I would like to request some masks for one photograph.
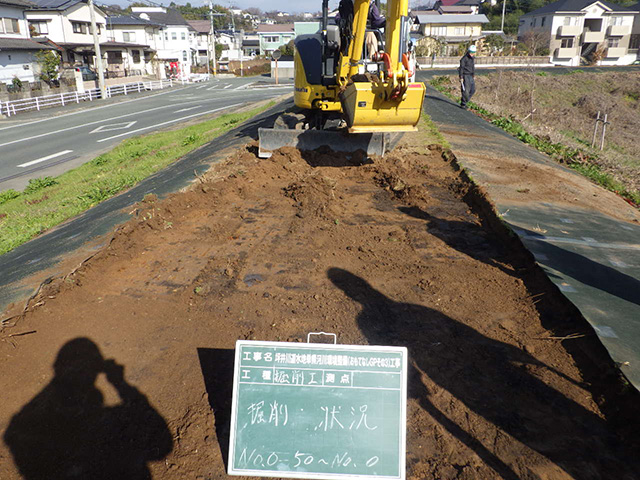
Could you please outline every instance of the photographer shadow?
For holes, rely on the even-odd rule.
[[[4,439],[20,472],[26,480],[43,479],[51,480],[72,478],[99,479],[128,479],[139,480],[152,478],[147,462],[161,460],[171,452],[173,447],[172,437],[165,420],[149,403],[146,396],[124,380],[124,367],[111,360],[105,360],[96,344],[88,338],[76,338],[66,343],[60,350],[54,364],[55,375],[51,382],[13,417],[4,435]],[[105,406],[103,393],[96,386],[96,380],[102,372],[121,398],[116,406]]]

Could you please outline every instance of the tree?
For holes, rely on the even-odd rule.
[[[545,50],[548,52],[550,41],[550,35],[548,32],[544,32],[533,30],[529,30],[523,34],[522,38],[522,42],[527,48],[529,55],[534,56],[542,55]]]
[[[283,56],[293,56],[294,54],[294,41],[292,40],[287,43],[287,44],[280,47],[279,49],[281,52]]]
[[[501,35],[495,34],[491,34],[484,38],[484,42],[489,48],[491,53],[494,54],[500,52],[504,49],[505,43],[505,38]]]
[[[41,80],[49,84],[58,78],[58,68],[61,63],[61,58],[59,54],[52,50],[39,50],[35,55],[40,68],[40,72],[39,76]]]

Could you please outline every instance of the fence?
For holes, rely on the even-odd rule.
[[[70,104],[97,100],[101,98],[101,94],[100,89],[96,88],[81,92],[75,91],[4,102],[0,102],[0,113],[9,116],[15,115],[21,112],[32,111],[55,106],[64,106]],[[178,80],[170,79],[168,80],[163,80],[122,84],[106,87],[106,98],[110,98],[114,96],[123,95],[145,91],[159,90],[172,87],[177,84],[184,84],[193,81],[203,81],[199,79],[195,80],[186,79]]]
[[[476,66],[481,65],[546,65],[550,63],[549,56],[487,56],[481,57],[477,56],[475,60]],[[422,67],[427,67],[432,65],[436,66],[451,65],[458,65],[460,61],[460,56],[452,57],[437,56],[433,59],[430,57],[417,57],[417,63]]]

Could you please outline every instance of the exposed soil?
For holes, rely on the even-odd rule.
[[[437,149],[403,145],[383,159],[281,149],[269,160],[257,160],[255,145],[244,148],[223,164],[217,165],[190,190],[160,201],[150,196],[132,212],[133,219],[118,230],[109,245],[74,272],[45,286],[15,326],[0,331],[0,392],[0,425],[5,443],[0,445],[0,479],[39,478],[108,478],[225,479],[233,348],[237,339],[302,342],[310,331],[335,331],[341,344],[407,345],[411,359],[407,429],[407,477],[411,479],[634,479],[640,466],[630,453],[638,449],[636,410],[638,395],[626,389],[588,326],[539,271],[528,254],[489,217],[487,202]],[[561,340],[576,332],[584,338]]]

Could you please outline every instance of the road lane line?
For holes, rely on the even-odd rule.
[[[225,88],[222,89],[227,89],[233,86],[230,84],[223,87]]]
[[[177,90],[172,90],[155,94],[147,95],[143,97],[131,100],[119,102],[108,105],[87,108],[80,111],[72,112],[30,122],[18,124],[0,128],[0,131],[21,127],[53,120],[55,121],[61,118],[86,113],[89,111],[94,111],[126,104],[164,95],[170,94],[185,89],[184,87]]]
[[[30,137],[27,137],[0,144],[0,147],[2,147],[13,144],[32,140],[46,136],[52,135],[93,125],[131,116],[168,108],[172,108],[179,105],[185,105],[189,103],[193,103],[193,101],[188,102],[183,102],[172,105],[164,105],[159,107],[155,107],[150,109],[122,115],[79,125],[77,125],[63,129],[48,132]]]
[[[27,162],[23,164],[17,165],[17,167],[24,168],[55,158],[74,152],[71,150],[66,150],[61,152],[60,152],[28,162]]]
[[[200,108],[200,105],[195,106],[191,107],[190,107],[179,110],[174,112],[174,113],[178,113],[188,111],[195,109]]]
[[[237,104],[230,105],[222,107],[212,110],[191,115],[187,116],[150,126],[141,128],[133,131],[127,132],[117,135],[99,140],[98,139],[97,143],[101,143],[107,141],[124,136],[134,134],[146,130],[155,128],[169,124],[178,122],[189,119],[194,117],[201,116],[211,113],[230,108],[232,108],[243,104],[238,102]]]

